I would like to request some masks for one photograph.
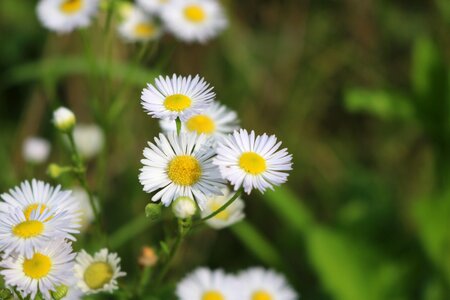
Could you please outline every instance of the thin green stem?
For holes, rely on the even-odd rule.
[[[179,117],[178,116],[175,120],[176,123],[176,127],[177,135],[179,135],[181,131],[181,121]]]
[[[183,239],[183,235],[180,233],[178,233],[174,243],[170,251],[169,256],[167,260],[159,274],[154,283],[158,286],[169,270],[171,265],[171,263],[180,246]]]
[[[229,199],[226,203],[209,215],[203,218],[198,221],[198,224],[205,221],[210,219],[217,215],[223,211],[228,207],[240,196],[242,192],[242,188],[238,190],[237,190],[233,196],[233,197]]]
[[[137,289],[137,294],[140,298],[141,297],[145,289],[145,287],[148,282],[150,278],[152,268],[148,266],[146,266],[142,271],[141,275]]]

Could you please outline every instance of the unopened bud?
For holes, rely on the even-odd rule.
[[[12,293],[9,289],[5,288],[0,288],[0,300],[13,300],[14,298],[13,294]]]
[[[75,125],[76,121],[76,117],[72,111],[64,107],[61,107],[54,111],[53,116],[53,121],[57,129],[61,131],[66,133],[71,131]]]
[[[177,218],[184,219],[192,217],[196,212],[197,208],[195,201],[189,197],[184,197],[184,196],[176,199],[172,204],[172,210],[174,214]]]
[[[56,290],[51,292],[52,299],[59,300],[63,299],[67,295],[69,288],[65,285],[61,285],[57,287],[56,286]]]
[[[150,203],[146,205],[145,209],[145,213],[146,217],[152,220],[155,220],[159,218],[161,214],[161,205],[159,204],[154,203]]]
[[[141,254],[138,260],[138,262],[141,266],[146,267],[151,267],[155,265],[158,260],[158,256],[157,255],[152,247],[144,246],[142,249]]]

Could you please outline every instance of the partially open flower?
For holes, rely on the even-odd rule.
[[[154,266],[157,262],[158,261],[158,257],[155,251],[152,247],[144,246],[142,249],[141,254],[138,259],[138,262],[141,266],[146,267],[150,267]]]

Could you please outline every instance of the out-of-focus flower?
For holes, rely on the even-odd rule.
[[[222,7],[218,1],[214,0],[173,0],[164,7],[161,12],[161,16],[167,29],[174,35],[181,40],[187,42],[201,42],[203,43],[216,36],[225,29],[228,23],[223,11]]]
[[[126,12],[122,14],[123,18],[117,28],[119,33],[124,40],[130,42],[141,42],[153,40],[157,39],[161,36],[162,30],[160,26],[156,23],[152,17],[146,14],[141,10],[138,7],[130,5],[132,6],[125,10]]]
[[[145,111],[150,115],[155,118],[174,120],[178,117],[184,122],[193,115],[201,113],[206,108],[213,103],[215,94],[212,90],[213,88],[201,78],[197,75],[193,78],[190,76],[186,77],[178,76],[174,74],[172,78],[160,76],[155,80],[155,85],[149,84],[142,92],[141,99],[141,103]]]
[[[76,123],[76,118],[73,112],[65,107],[61,107],[54,111],[53,116],[53,121],[57,129],[58,129],[63,132],[68,132],[72,130]]]
[[[81,227],[80,230],[82,231],[86,230],[89,225],[94,221],[95,217],[94,213],[91,206],[89,199],[89,195],[87,193],[83,188],[79,187],[75,187],[73,188],[72,189],[72,193],[74,201],[78,204],[80,211],[80,223]],[[98,209],[98,204],[97,207]]]
[[[148,13],[153,14],[159,14],[164,7],[165,6],[173,0],[136,0],[136,3],[143,9]]]
[[[218,166],[222,175],[225,179],[229,180],[236,190],[243,186],[246,193],[249,193],[255,188],[262,192],[269,188],[279,185],[287,181],[288,171],[292,169],[292,156],[284,149],[279,150],[281,144],[274,135],[270,136],[266,134],[257,137],[252,130],[250,134],[246,130],[242,129],[228,136],[222,141],[220,141],[217,147],[217,155],[214,159],[214,164]]]
[[[85,27],[89,25],[93,16],[97,13],[99,0],[39,0],[37,7],[37,14],[39,19],[43,26],[52,31],[60,33],[67,33],[72,31],[77,28]]]
[[[139,264],[144,267],[150,267],[154,266],[157,262],[158,261],[158,257],[155,251],[152,247],[151,247],[146,246],[142,247],[141,255],[139,256],[138,261]]]
[[[174,214],[177,218],[184,219],[192,217],[196,212],[197,208],[195,201],[192,198],[183,196],[176,199],[172,204],[172,210]]]
[[[24,140],[23,144],[22,149],[23,158],[28,162],[34,164],[41,164],[47,160],[50,153],[51,147],[50,143],[46,140],[42,138],[36,137],[29,137]]]
[[[75,144],[81,156],[87,159],[89,159],[95,156],[102,150],[104,143],[104,134],[101,128],[94,124],[79,124],[75,126],[73,133]]]
[[[243,211],[245,206],[244,201],[238,197],[235,201],[224,210],[206,221],[209,226],[213,228],[218,229],[224,228],[232,225],[242,220],[245,216]],[[223,196],[215,196],[208,198],[205,208],[202,212],[202,217],[206,217],[224,205],[232,196],[228,188],[222,188]]]
[[[111,293],[118,288],[117,279],[126,275],[127,274],[121,271],[120,263],[120,259],[116,253],[109,253],[107,249],[101,249],[100,251],[91,256],[83,250],[77,255],[74,269],[75,271],[75,275],[78,279],[78,286],[85,294],[93,294],[101,292],[107,292]]]

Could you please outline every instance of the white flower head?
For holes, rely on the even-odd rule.
[[[63,132],[67,132],[71,130],[72,130],[75,125],[76,122],[76,118],[73,112],[67,108],[63,107],[59,107],[61,108],[56,109],[53,114],[53,121],[57,129],[58,129]]]
[[[234,277],[226,274],[221,270],[212,270],[205,268],[198,268],[188,275],[178,283],[176,290],[176,294],[179,300],[242,300],[239,296],[239,292],[237,284]]]
[[[102,130],[98,125],[94,124],[77,124],[74,129],[73,134],[75,144],[81,156],[87,159],[89,159],[97,155],[102,149],[104,145],[104,134]]]
[[[241,299],[249,300],[254,299],[275,300],[297,300],[298,298],[296,293],[289,285],[283,276],[271,270],[267,270],[259,267],[254,267],[240,273],[237,279],[241,295]]]
[[[7,256],[0,263],[1,270],[0,274],[4,276],[6,284],[17,288],[24,298],[30,295],[33,300],[39,291],[46,300],[52,300],[50,293],[55,290],[57,286],[69,284],[73,279],[73,262],[75,255],[72,251],[71,243],[66,242],[62,239],[48,241],[43,245],[34,247],[29,258],[14,252],[11,256]]]
[[[42,138],[36,137],[29,137],[24,140],[22,148],[22,153],[25,160],[26,161],[33,164],[41,164],[47,160],[50,153],[51,147],[50,143],[46,140]]]
[[[195,202],[192,198],[183,196],[178,198],[172,203],[172,210],[174,214],[177,218],[184,219],[191,217],[195,214],[197,210],[197,206]]]
[[[117,279],[126,275],[126,273],[121,271],[120,262],[121,260],[116,253],[109,253],[107,249],[101,249],[100,251],[91,256],[83,250],[77,255],[74,269],[75,271],[75,275],[78,279],[78,286],[81,290],[83,292],[87,294],[93,294],[101,292],[107,292],[111,293],[118,288]]]
[[[244,210],[245,205],[243,200],[239,196],[236,200],[224,210],[213,217],[207,220],[206,219],[206,224],[215,229],[221,229],[232,225],[240,221],[245,217]],[[205,208],[202,212],[202,218],[206,217],[214,212],[225,204],[233,195],[228,188],[222,189],[223,195],[221,196],[217,196],[209,197],[206,204]]]
[[[77,28],[87,27],[91,22],[91,20],[98,10],[99,0],[39,0],[37,7],[37,14],[39,19],[43,26],[52,31],[60,33],[67,33],[72,31]]]
[[[200,134],[204,134],[212,137],[216,140],[222,139],[235,130],[239,129],[239,121],[236,113],[225,106],[217,102],[213,102],[213,104],[206,108],[202,113],[191,116],[184,122],[182,122],[181,131],[194,132]],[[176,131],[176,127],[175,122],[168,120],[161,120],[160,123],[161,127],[165,132]]]
[[[281,144],[274,135],[270,136],[266,134],[255,136],[254,130],[249,134],[246,129],[241,129],[219,142],[217,149],[217,155],[214,159],[214,164],[218,166],[223,177],[229,181],[233,185],[235,190],[243,186],[246,193],[249,194],[254,187],[263,193],[267,188],[273,189],[273,187],[281,184],[287,181],[288,171],[292,169],[292,157],[285,148],[280,150]]]
[[[122,21],[118,26],[117,30],[123,39],[128,42],[141,42],[153,40],[157,39],[161,36],[162,32],[161,26],[157,24],[153,18],[145,13],[136,6],[131,5],[124,17]]]
[[[172,0],[169,4],[165,5],[161,13],[162,20],[169,31],[179,39],[186,42],[199,42],[203,43],[216,36],[226,28],[228,22],[224,14],[223,9],[219,2],[215,0]]]
[[[147,88],[143,89],[141,97],[141,103],[145,111],[150,115],[155,118],[174,120],[178,117],[184,122],[193,115],[201,113],[205,109],[213,102],[215,95],[208,83],[197,75],[193,78],[189,75],[188,77],[176,76],[174,73],[173,78],[160,76],[155,81],[155,85],[148,84]]]
[[[137,5],[138,5],[144,10],[148,13],[153,14],[159,14],[161,11],[171,0],[136,0]]]
[[[80,223],[81,227],[80,230],[82,231],[86,230],[89,225],[94,221],[95,217],[94,213],[89,200],[89,196],[85,190],[83,188],[79,187],[75,187],[73,188],[72,189],[72,193],[74,201],[78,203],[79,207],[80,215]],[[97,199],[95,199],[95,204],[97,209],[99,209]]]
[[[225,186],[224,182],[217,167],[212,164],[212,159],[215,154],[214,150],[210,147],[210,141],[206,136],[189,133],[182,133],[178,136],[174,131],[165,135],[160,133],[159,137],[154,139],[154,143],[149,142],[143,153],[145,158],[141,160],[143,166],[140,171],[139,180],[143,186],[143,190],[148,193],[157,192],[152,198],[152,201],[161,201],[164,205],[169,206],[171,202],[181,196],[185,196],[195,199],[201,209],[204,207],[206,200],[208,196],[221,194],[221,188]]]

